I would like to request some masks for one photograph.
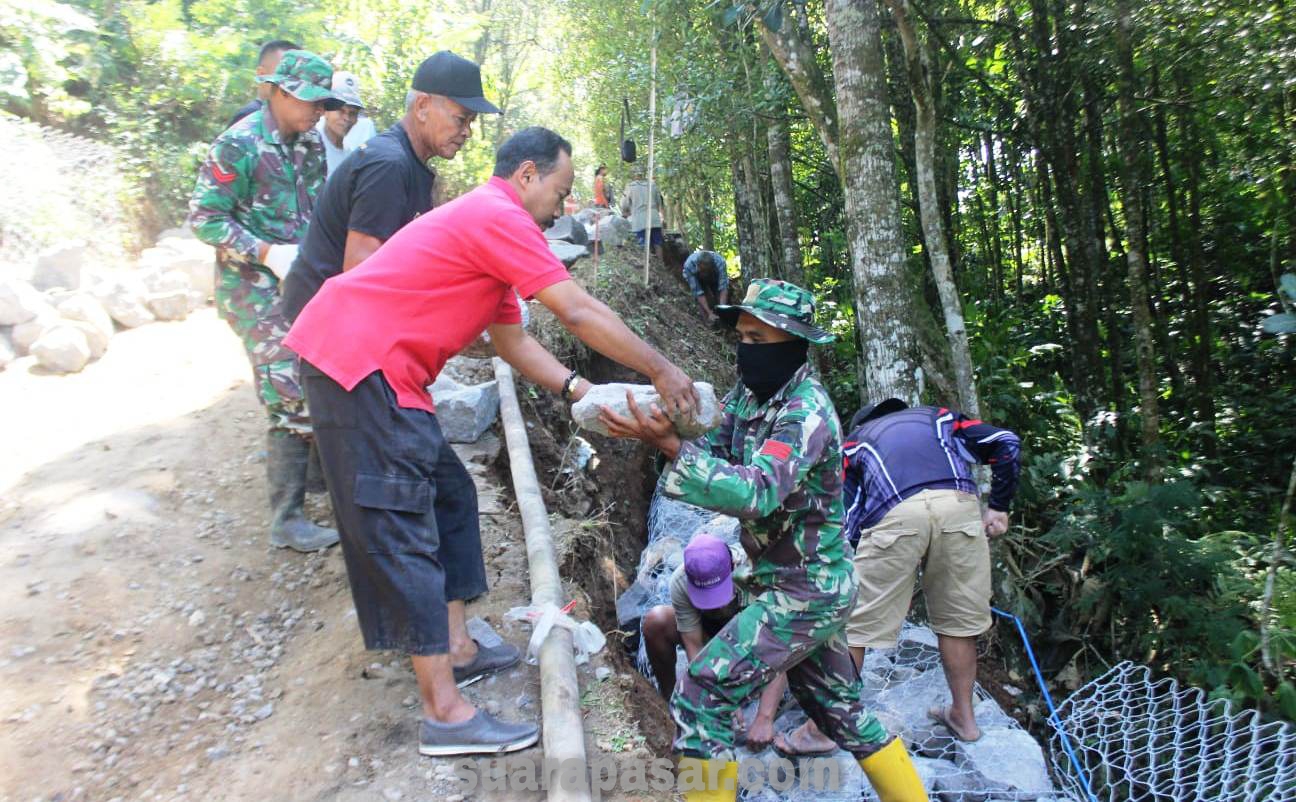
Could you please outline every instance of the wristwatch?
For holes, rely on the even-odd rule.
[[[571,403],[573,394],[580,379],[578,371],[573,370],[564,382],[562,386],[560,394],[565,403]]]

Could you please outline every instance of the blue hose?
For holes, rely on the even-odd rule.
[[[1072,767],[1083,783],[1084,789],[1090,802],[1099,802],[1092,789],[1089,777],[1077,758],[1069,738],[1063,726],[1051,695],[1046,685],[1030,641],[1022,621],[1015,615],[992,607],[992,611],[999,616],[1010,619],[1015,623],[1033,670],[1039,688],[1046,702],[1049,712],[1048,721],[1058,734]]]

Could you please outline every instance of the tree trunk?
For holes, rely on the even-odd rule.
[[[839,182],[845,184],[837,148],[838,130],[838,113],[833,94],[819,65],[812,45],[800,26],[792,24],[792,20],[785,18],[777,31],[764,24],[764,16],[757,12],[755,5],[749,4],[748,9],[755,13],[760,22],[759,29],[763,40],[794,88],[803,108],[823,142],[829,161],[838,174]],[[790,4],[785,4],[786,16],[799,15]]]
[[[1141,440],[1146,478],[1154,482],[1160,480],[1158,385],[1151,313],[1148,307],[1147,255],[1147,236],[1140,191],[1147,178],[1143,150],[1144,137],[1137,102],[1137,77],[1134,64],[1131,14],[1127,0],[1120,0],[1117,5],[1116,52],[1121,78],[1118,98],[1122,147],[1122,196],[1127,236],[1126,255],[1137,365],[1141,420]]]
[[[767,127],[770,173],[773,192],[773,204],[776,211],[784,277],[795,284],[805,285],[802,256],[798,236],[798,231],[790,154],[790,143],[785,112],[781,108]]]
[[[751,191],[751,183],[746,176],[742,157],[739,152],[743,145],[742,141],[736,138],[730,141],[731,172],[734,189],[734,205],[740,264],[743,278],[746,280],[763,275],[758,271],[759,257],[759,245],[756,240],[753,221],[757,205]]]
[[[701,214],[703,249],[711,251],[715,251],[715,220],[712,205],[712,196],[709,182],[704,176],[702,182],[702,203]]]
[[[961,407],[971,417],[980,418],[979,400],[960,296],[955,283],[946,242],[946,233],[942,228],[935,173],[936,165],[935,145],[937,121],[931,89],[931,72],[929,58],[913,27],[910,0],[887,0],[902,41],[915,114],[914,142],[916,177],[921,222],[925,235],[925,243],[942,306]]]
[[[831,49],[839,119],[838,151],[845,198],[847,237],[851,247],[856,313],[861,339],[861,398],[897,397],[915,405],[921,399],[919,337],[912,319],[919,302],[907,272],[895,177],[894,153],[877,0],[826,0],[825,15]]]

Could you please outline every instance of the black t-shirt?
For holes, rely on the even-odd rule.
[[[295,262],[282,284],[283,309],[289,320],[294,320],[327,279],[342,272],[347,232],[351,230],[385,241],[410,221],[433,208],[434,172],[417,157],[402,126],[398,124],[351,152],[329,177],[315,204],[313,216]]]
[[[237,110],[227,125],[227,129],[245,117],[262,108],[263,102],[259,99],[254,99]]]

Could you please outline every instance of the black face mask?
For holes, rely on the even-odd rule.
[[[737,364],[740,380],[756,397],[760,403],[764,403],[780,389],[807,360],[809,342],[799,337],[792,340],[774,343],[758,344],[739,343],[737,347]]]

